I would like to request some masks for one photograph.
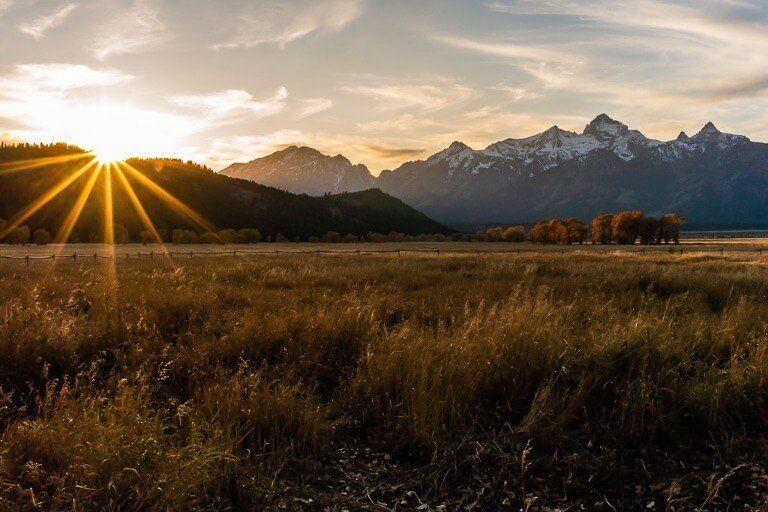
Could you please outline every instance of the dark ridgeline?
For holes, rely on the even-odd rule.
[[[394,231],[411,235],[442,233],[450,234],[452,230],[436,222],[404,203],[376,189],[316,197],[295,194],[243,180],[226,177],[196,164],[174,160],[137,159],[128,162],[176,198],[200,214],[218,229],[232,229],[257,228],[264,239],[306,240],[313,236],[321,236],[330,231],[361,236],[372,232],[387,233]],[[60,163],[39,168],[0,174],[0,217],[8,220],[82,165],[86,160]],[[124,173],[157,229],[169,234],[175,229],[205,231],[182,216],[128,174]],[[53,235],[57,232],[87,180],[85,174],[24,223],[33,231],[43,228]],[[104,182],[98,179],[71,238],[81,241],[99,241],[104,229]],[[0,162],[12,162],[72,154],[80,150],[65,145],[45,146],[27,145],[19,146],[0,146]],[[115,222],[126,228],[133,239],[138,240],[145,228],[118,179],[113,181]]]

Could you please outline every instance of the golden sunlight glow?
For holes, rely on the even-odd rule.
[[[187,150],[182,143],[183,138],[195,129],[192,123],[174,115],[144,110],[128,106],[101,102],[94,105],[78,105],[74,108],[61,108],[41,113],[41,140],[64,140],[93,152],[101,163],[108,163],[122,161],[132,157],[159,157],[185,155]],[[34,119],[29,122],[35,123]]]

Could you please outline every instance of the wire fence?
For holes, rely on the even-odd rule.
[[[105,260],[140,260],[189,259],[202,257],[275,256],[273,257],[302,255],[327,256],[358,255],[422,255],[426,256],[457,255],[491,255],[550,254],[572,254],[578,252],[596,254],[690,254],[756,253],[762,255],[768,248],[743,246],[705,247],[687,246],[653,247],[628,246],[624,247],[612,246],[572,246],[559,248],[552,247],[530,248],[486,249],[469,250],[465,249],[419,249],[415,248],[336,250],[321,249],[301,250],[250,250],[238,249],[218,251],[202,251],[124,252],[109,254],[75,252],[67,254],[37,254],[15,255],[0,254],[0,260],[23,262],[29,265],[34,262],[45,261],[66,261],[81,262]]]

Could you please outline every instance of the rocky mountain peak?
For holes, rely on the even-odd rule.
[[[675,140],[679,142],[682,142],[687,141],[691,138],[683,131],[682,130]]]
[[[606,114],[600,114],[586,126],[583,132],[584,135],[590,135],[600,140],[605,140],[615,138],[619,136],[627,134],[630,131],[627,125],[613,119]]]

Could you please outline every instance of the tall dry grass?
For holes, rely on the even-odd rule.
[[[768,260],[681,256],[539,254],[479,257],[301,257],[120,263],[113,283],[106,268],[95,264],[0,268],[0,509],[185,510],[269,506],[276,477],[307,483],[306,465],[328,464],[338,447],[363,445],[387,453],[413,471],[414,485],[435,499],[465,491],[481,479],[490,487],[482,503],[578,502],[594,495],[608,496],[609,503],[628,506],[647,496],[662,496],[669,504],[680,501],[679,479],[690,465],[760,461],[768,416]],[[705,486],[684,496],[705,499],[712,491]]]

